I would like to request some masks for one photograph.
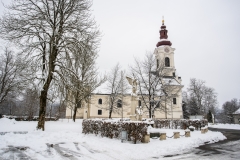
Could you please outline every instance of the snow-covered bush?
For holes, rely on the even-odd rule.
[[[147,136],[147,125],[149,125],[145,122],[135,121],[123,121],[123,122],[115,120],[104,120],[96,119],[92,120],[86,119],[88,120],[83,120],[82,125],[82,132],[85,134],[90,134],[101,135],[102,137],[117,138],[121,138],[120,135],[120,134],[122,130],[127,131],[128,139],[128,141],[132,141],[136,144],[139,140],[140,143],[143,139],[146,134]]]

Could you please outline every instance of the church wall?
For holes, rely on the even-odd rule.
[[[109,110],[108,99],[109,95],[105,94],[95,94],[91,96],[90,113],[90,118],[108,118],[109,116]],[[125,95],[123,99],[123,117],[129,117],[131,109],[130,104],[131,106],[131,100],[130,102],[131,96],[129,95]],[[116,113],[113,112],[111,117],[114,118],[121,118],[122,116],[122,108],[120,108],[116,110],[118,112]],[[102,104],[100,104],[98,103],[99,99],[102,99]],[[98,110],[101,110],[102,114],[100,116]]]
[[[73,107],[68,104],[68,106],[66,110],[66,118],[72,118],[73,114],[73,110],[71,108]],[[83,118],[83,114],[84,110],[85,109],[82,108],[78,109],[76,115],[76,119]]]
[[[177,104],[173,104],[172,99],[173,98],[167,99],[166,106],[168,108],[167,112],[167,116],[165,115],[165,111],[161,109],[161,108],[165,107],[165,99],[166,98],[162,97],[160,106],[162,107],[158,108],[155,109],[154,113],[155,119],[169,119],[173,118],[174,119],[178,119],[182,118],[182,95],[181,88],[176,97],[172,97],[175,98],[176,98],[176,100]],[[148,110],[144,104],[143,105],[143,100],[140,101],[142,101],[143,113],[144,113],[142,117],[145,118],[149,118],[149,114]],[[148,98],[147,96],[146,99]],[[173,112],[173,117],[172,115]],[[180,85],[179,87],[181,87]],[[172,111],[171,109],[172,107]],[[155,99],[156,101],[156,98]]]
[[[85,107],[83,108],[78,109],[77,113],[76,118],[108,118],[109,116],[109,112],[107,102],[109,95],[103,94],[95,94],[91,96],[91,103],[85,105]],[[173,111],[170,110],[171,106],[170,104],[166,104],[169,109],[169,110],[167,114],[167,119],[178,119],[182,118],[182,99],[180,91],[179,94],[177,98],[177,103],[176,105],[172,104]],[[131,110],[131,95],[127,95],[124,97],[123,104],[123,117],[126,118],[130,118]],[[154,113],[156,119],[165,119],[165,112],[157,110]],[[112,113],[112,118],[121,118],[122,116],[122,111],[120,107],[118,111],[118,113]],[[148,111],[143,104],[142,100],[142,105],[144,109],[144,113],[142,117],[145,118],[149,118],[148,113]],[[66,113],[66,118],[71,118],[71,114],[73,115],[73,111],[71,112],[71,109],[67,108]],[[98,99],[102,99],[102,105],[98,104]],[[102,110],[102,114],[98,116],[98,110]],[[89,110],[88,107],[87,107],[89,104]],[[161,102],[164,103],[164,101]],[[173,112],[173,117],[172,115]]]
[[[66,114],[66,118],[72,118],[74,113],[73,108],[74,110],[74,104],[73,104],[69,102],[67,103]],[[87,104],[83,104],[83,108],[79,108],[77,111],[76,115],[76,119],[79,119],[84,117],[84,106]],[[71,99],[72,95],[72,94],[69,90],[68,95],[69,97],[67,98]]]

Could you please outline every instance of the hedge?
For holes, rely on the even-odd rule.
[[[82,133],[87,134],[91,134],[100,135],[103,137],[116,138],[121,139],[120,134],[122,130],[127,131],[127,140],[129,141],[133,141],[134,145],[135,144],[138,142],[142,142],[144,138],[145,135],[147,135],[147,126],[148,126],[146,122],[140,122],[122,121],[124,122],[118,121],[110,121],[98,120],[94,120],[84,119],[82,123]]]

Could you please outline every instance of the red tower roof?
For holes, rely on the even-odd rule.
[[[164,20],[162,20],[162,24],[160,32],[159,30],[160,36],[160,40],[157,44],[156,46],[158,47],[164,45],[172,46],[171,45],[173,44],[166,38],[168,38],[168,34],[167,36],[168,30],[166,30],[166,26],[164,24]]]

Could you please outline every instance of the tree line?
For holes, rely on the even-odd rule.
[[[233,115],[240,107],[240,101],[235,98],[229,101],[227,101],[221,106],[220,107],[217,98],[217,93],[214,88],[206,86],[206,82],[202,80],[194,78],[191,78],[188,86],[186,90],[187,91],[183,91],[183,107],[182,105],[184,119],[185,118],[186,119],[190,117],[190,115],[203,115],[206,120],[207,118],[209,122],[212,122],[212,118],[214,118],[216,122],[223,123],[234,123],[234,120]],[[211,116],[213,115],[214,117]]]

